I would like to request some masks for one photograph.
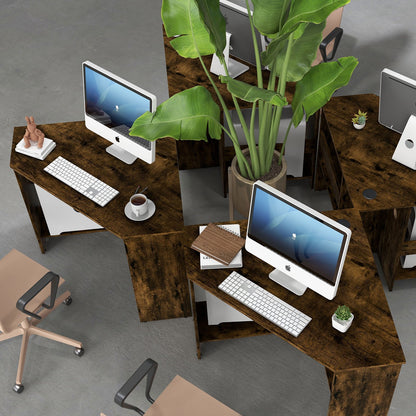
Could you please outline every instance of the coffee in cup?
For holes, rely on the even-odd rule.
[[[141,216],[147,213],[148,207],[148,200],[145,194],[134,194],[130,199],[130,206],[132,211],[134,215],[139,216]]]

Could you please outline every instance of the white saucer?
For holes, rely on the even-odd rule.
[[[154,215],[156,208],[154,202],[149,199],[148,200],[148,208],[147,212],[143,215],[139,216],[137,216],[133,213],[131,209],[130,202],[126,204],[124,211],[125,215],[131,220],[136,221],[144,221],[148,219]]]

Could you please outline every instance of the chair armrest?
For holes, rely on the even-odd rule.
[[[19,310],[28,315],[40,320],[41,318],[40,316],[26,309],[26,305],[42,290],[49,284],[51,285],[51,290],[49,304],[42,303],[43,308],[51,309],[54,307],[59,281],[59,275],[49,271],[36,283],[17,301],[16,306]]]
[[[135,406],[125,403],[125,401],[128,396],[147,374],[146,391],[146,397],[150,403],[154,403],[154,401],[150,395],[150,391],[154,378],[158,364],[152,359],[149,358],[145,360],[135,372],[120,389],[119,389],[114,398],[115,403],[119,405],[124,408],[130,409],[135,411],[141,415],[145,415],[142,410]]]
[[[335,55],[339,43],[342,37],[343,33],[343,29],[339,27],[337,27],[329,33],[322,41],[319,47],[322,57],[324,62],[326,62],[333,59]],[[328,57],[326,53],[326,49],[329,43],[335,39],[334,44],[331,55]]]

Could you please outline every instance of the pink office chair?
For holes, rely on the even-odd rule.
[[[319,64],[321,62],[326,62],[332,60],[334,57],[343,34],[343,30],[340,26],[344,7],[341,7],[330,14],[327,19],[325,27],[322,34],[322,41],[317,52],[317,56],[313,62],[312,66]]]
[[[20,394],[23,390],[22,378],[28,342],[30,335],[36,335],[76,347],[74,353],[78,356],[82,356],[84,351],[82,343],[37,327],[38,323],[57,307],[61,303],[68,305],[73,301],[68,290],[56,299],[57,290],[64,280],[38,263],[14,249],[0,260],[0,342],[17,336],[22,335],[22,342],[16,380],[13,390]]]
[[[169,384],[155,401],[150,395],[150,391],[158,364],[153,360],[149,358],[142,363],[142,364],[115,395],[114,401],[122,407],[132,410],[141,415],[150,416],[242,416],[181,377],[177,375]],[[137,407],[125,402],[127,397],[146,375],[146,397],[151,405],[146,412]]]

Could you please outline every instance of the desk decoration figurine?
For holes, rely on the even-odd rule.
[[[219,106],[206,88],[199,85],[177,93],[158,106],[155,113],[146,112],[134,122],[129,134],[153,141],[163,137],[172,137],[178,140],[197,140],[220,139],[223,132],[229,136],[233,144],[240,175],[251,182],[263,177],[276,166],[273,175],[280,175],[285,146],[290,128],[298,126],[305,117],[307,119],[328,102],[335,90],[347,84],[358,62],[355,57],[344,57],[332,62],[325,62],[312,66],[322,39],[322,32],[331,13],[349,2],[349,0],[294,0],[252,1],[252,9],[246,0],[248,18],[247,31],[252,34],[256,60],[257,86],[232,78],[229,73],[223,51],[226,47],[226,21],[220,10],[219,0],[206,1],[200,0],[179,1],[175,0],[163,0],[161,14],[166,34],[171,40],[171,45],[182,58],[198,58],[205,73],[215,93]],[[291,103],[293,114],[284,138],[281,152],[273,164],[277,138],[283,107],[288,105],[285,88],[290,81],[296,83],[296,90]],[[226,85],[242,127],[249,152],[247,156],[242,152],[229,109],[217,85],[218,81]],[[216,54],[224,69],[225,75],[215,76],[209,72],[202,57]],[[264,52],[260,51],[256,39],[256,30],[271,40]],[[250,124],[245,121],[238,99],[245,101],[252,110]],[[251,183],[247,187],[243,180],[240,186],[251,192]],[[260,127],[257,134],[254,127],[256,117]],[[221,124],[220,106],[224,117],[224,125]],[[266,65],[271,72],[262,70]],[[282,178],[285,188],[286,174]]]
[[[354,117],[352,118],[352,122],[355,129],[360,130],[364,128],[366,123],[367,117],[367,112],[363,112],[360,110],[358,110],[358,113],[354,114]]]
[[[24,135],[22,139],[16,146],[15,150],[20,153],[42,160],[46,158],[52,150],[56,147],[56,143],[52,140],[45,137],[44,133],[38,129],[33,116],[25,116],[27,127]]]
[[[37,127],[34,121],[34,117],[32,116],[29,117],[25,116],[25,119],[27,123],[27,128],[25,131],[24,138],[23,136],[24,142],[24,147],[28,149],[31,145],[36,144],[39,149],[42,148],[44,141],[45,136],[43,132],[41,130],[37,129]]]
[[[336,310],[334,314],[332,316],[332,326],[339,331],[344,333],[345,332],[349,329],[354,318],[354,316],[351,312],[349,307],[345,305],[339,305]]]

